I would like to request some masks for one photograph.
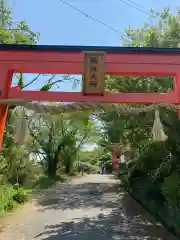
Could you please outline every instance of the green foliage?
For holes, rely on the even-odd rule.
[[[112,154],[108,152],[105,150],[103,151],[102,152],[99,158],[100,164],[103,163],[104,163],[106,171],[106,173],[112,173],[113,169],[113,164],[112,166],[113,159]]]
[[[26,192],[23,188],[13,189],[13,187],[12,186],[4,185],[0,187],[0,216],[2,216],[7,212],[11,212],[13,209],[17,204],[21,204],[25,203],[28,199],[28,196]]]
[[[43,175],[41,176],[40,176],[38,180],[37,180],[33,186],[33,188],[38,190],[42,190],[50,188],[58,181],[62,181],[64,180],[62,176],[56,176],[56,178],[54,179],[47,177],[49,176]]]
[[[174,211],[178,211],[177,210],[179,206],[180,196],[180,175],[176,173],[173,172],[171,175],[165,178],[163,184],[161,186],[162,191],[167,200],[171,205],[174,209],[175,207]]]
[[[18,87],[21,89],[25,88],[24,87],[24,78],[22,73],[20,73],[19,76]]]
[[[12,110],[13,110],[15,106],[11,106],[9,109],[6,126],[4,138],[3,149],[2,153],[0,155],[0,161],[1,165],[0,172],[0,184],[3,185],[13,184],[17,183],[17,182],[23,186],[32,185],[32,181],[34,181],[35,177],[39,170],[37,164],[30,160],[30,156],[30,152],[29,152],[23,148],[18,146],[15,139],[16,119],[17,116],[15,114]],[[0,39],[6,44],[36,44],[39,39],[39,34],[32,32],[28,24],[24,21],[20,21],[19,23],[15,23],[12,18],[12,12],[8,10],[3,9],[0,14],[3,21],[2,26],[0,30]],[[17,79],[17,84],[22,90],[25,86],[24,81],[24,75],[21,73],[15,75]],[[9,196],[5,191],[5,196]],[[8,206],[12,206],[11,202]]]
[[[127,163],[125,171],[122,170],[122,166],[120,166],[120,176],[126,184],[126,188],[130,191],[133,196],[138,199],[144,205],[154,214],[158,215],[162,221],[169,226],[174,226],[176,229],[179,224],[180,216],[180,207],[179,203],[180,197],[180,171],[179,154],[178,150],[172,151],[175,144],[174,138],[175,136],[171,131],[168,141],[165,143],[156,144],[154,143],[146,147],[146,150],[139,155],[138,157],[128,164]],[[176,139],[176,144],[179,143],[179,138]],[[172,127],[176,128],[175,123]],[[178,125],[180,124],[178,121]]]
[[[86,169],[86,172],[91,173],[97,173],[99,169],[99,159],[101,154],[101,150],[99,148],[95,148],[92,150],[83,150],[79,151],[78,156],[77,163],[77,167],[79,168],[79,172],[82,168]]]
[[[160,113],[165,132],[168,136],[168,140],[164,143],[152,143],[152,139],[151,131],[153,123],[153,117],[152,113],[144,113],[137,115],[119,115],[114,111],[99,115],[99,119],[102,123],[103,129],[100,144],[107,144],[120,142],[124,145],[127,139],[131,143],[134,157],[133,161],[128,164],[125,163],[124,169],[120,168],[119,176],[124,179],[125,185],[131,193],[149,208],[153,209],[153,214],[157,213],[164,221],[168,221],[168,225],[175,226],[180,219],[178,212],[180,208],[179,201],[179,193],[180,165],[179,161],[180,155],[180,122],[175,112],[169,111],[162,109]],[[160,13],[153,11],[153,14],[158,16],[155,22],[152,18],[140,28],[136,29],[129,27],[126,31],[129,41],[123,40],[124,46],[137,47],[180,47],[180,8],[176,14],[172,14],[169,9],[165,9]],[[130,92],[166,92],[170,89],[173,89],[173,79],[170,77],[153,77],[149,76],[145,77],[123,76],[107,76],[106,87],[107,91],[121,92],[125,93]],[[137,108],[137,105],[130,105]]]
[[[119,176],[123,179],[130,191],[139,198],[142,199],[157,212],[159,212],[172,222],[172,218],[176,223],[180,219],[178,214],[174,217],[172,213],[180,211],[179,201],[180,195],[180,165],[179,161],[180,155],[180,122],[174,112],[163,110],[161,112],[161,118],[168,136],[167,143],[154,144],[151,140],[151,130],[153,123],[153,115],[150,113],[143,113],[135,116],[123,115],[119,116],[115,111],[103,113],[99,113],[98,118],[99,122],[92,120],[91,113],[68,113],[55,116],[49,115],[35,115],[28,112],[27,115],[29,130],[28,143],[25,148],[18,146],[15,140],[15,120],[17,116],[13,113],[14,105],[9,110],[7,125],[5,132],[3,151],[0,156],[0,161],[1,165],[0,172],[0,213],[12,210],[16,204],[23,204],[27,199],[27,194],[24,190],[23,187],[33,187],[36,189],[45,189],[51,187],[63,175],[74,175],[78,170],[84,168],[88,173],[92,173],[98,172],[100,164],[104,161],[107,172],[112,172],[112,154],[107,150],[106,146],[112,143],[116,143],[120,142],[125,145],[127,140],[131,143],[134,159],[130,162],[121,164]],[[130,41],[127,43],[124,39],[124,46],[163,47],[179,47],[180,37],[180,11],[176,14],[171,14],[169,10],[165,9],[162,13],[153,13],[159,17],[156,22],[151,20],[141,28],[137,29],[128,28],[126,31]],[[173,82],[171,77],[161,77],[107,76],[106,85],[106,91],[123,92],[166,92],[169,88],[173,89]],[[38,33],[33,33],[27,24],[23,20],[18,24],[14,24],[10,11],[4,11],[4,19],[9,29],[16,27],[16,30],[0,29],[0,38],[6,43],[29,44],[36,44],[39,37]],[[18,86],[22,89],[26,88],[37,80],[39,75],[27,84],[25,84],[24,74],[16,74]],[[54,81],[54,75],[39,89],[42,91],[48,91],[58,82],[63,80]],[[82,148],[87,143],[98,142],[100,147],[88,152]],[[19,183],[22,187],[14,190],[11,185]],[[136,108],[137,105],[130,105]]]
[[[28,197],[24,189],[22,188],[17,188],[19,189],[14,189],[13,192],[13,197],[12,195],[13,200],[19,204],[21,204],[25,203],[28,199]]]
[[[16,141],[16,121],[18,117],[19,108],[15,110],[16,106],[10,106],[9,108],[3,144],[3,150],[0,155],[0,214],[12,210],[18,204],[24,203],[27,199],[27,193],[24,189],[28,188],[41,189],[47,189],[56,183],[56,181],[63,180],[63,175],[73,175],[76,171],[76,169],[79,153],[85,143],[93,142],[97,136],[94,123],[91,119],[91,113],[77,113],[60,115],[56,117],[52,116],[47,116],[35,115],[30,112],[25,113],[29,126],[29,135],[25,146],[19,146]],[[0,14],[1,20],[0,39],[6,44],[27,44],[32,45],[37,43],[39,39],[39,34],[32,32],[28,24],[24,20],[17,23],[13,21],[11,11],[3,9]],[[26,81],[26,76],[22,73],[17,73],[14,75],[16,84],[21,90],[29,87],[36,82],[41,74],[37,74],[37,76],[31,80]],[[55,74],[49,76],[40,89],[42,91],[48,91],[61,81],[65,80],[72,80],[67,76],[57,79]],[[96,165],[98,160],[96,157],[96,161],[88,159],[89,163],[84,162],[90,171],[96,171]],[[22,187],[16,189],[11,188],[16,184]]]
[[[35,44],[38,42],[39,38],[39,33],[36,33],[32,32],[28,24],[24,21],[20,21],[19,23],[15,23],[12,18],[12,12],[9,10],[4,10],[3,13],[1,11],[1,18],[3,18],[6,26],[6,28],[1,28],[0,31],[0,39],[6,44],[15,44],[13,43],[20,44]]]
[[[60,169],[67,174],[71,174],[72,173],[77,161],[77,155],[80,150],[85,142],[90,140],[94,126],[93,122],[89,119],[89,115],[85,115],[79,116],[75,120],[74,115],[70,120],[70,115],[53,117],[47,118],[39,117],[41,118],[33,119],[30,123],[30,133],[32,137],[33,145],[33,151],[41,156],[41,163],[49,177],[54,178],[56,177],[57,170]]]
[[[137,115],[121,115],[120,118],[116,112],[112,111],[112,112],[100,115],[100,120],[103,121],[103,127],[104,129],[102,138],[107,140],[109,143],[119,142],[120,138],[124,142],[126,138],[132,143],[133,149],[135,153],[143,151],[144,146],[150,143],[151,135],[151,129],[153,122],[152,113],[145,113]],[[179,33],[180,25],[180,14],[178,11],[176,15],[171,14],[169,10],[165,9],[162,13],[153,13],[159,16],[158,21],[154,23],[153,21],[146,22],[143,27],[138,29],[133,29],[129,27],[126,31],[127,35],[129,38],[128,44],[124,39],[124,46],[145,47],[179,47],[180,37]],[[139,76],[135,77],[129,76],[124,77],[108,76],[106,83],[106,88],[108,91],[123,92],[166,92],[169,88],[173,89],[173,79],[170,77],[143,77]]]
[[[55,83],[48,83],[44,85],[40,90],[41,91],[49,91],[52,87],[54,84]]]
[[[12,196],[13,198],[13,188],[11,187],[2,186],[0,189],[0,215],[2,215],[6,212],[11,212],[15,205],[15,201],[14,203]]]

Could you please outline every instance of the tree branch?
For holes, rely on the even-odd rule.
[[[33,83],[39,78],[41,74],[38,74],[35,78],[25,85],[24,86],[21,90],[22,90],[27,87]]]

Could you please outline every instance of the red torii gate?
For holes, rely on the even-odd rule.
[[[165,48],[149,48],[99,47],[77,46],[48,46],[44,45],[40,46],[18,45],[6,45],[2,44],[0,47],[0,74],[1,78],[0,83],[0,87],[1,93],[0,100],[5,99],[22,99],[28,101],[71,102],[88,102],[117,103],[130,103],[145,104],[166,102],[167,103],[180,104],[180,49],[176,48],[167,49]],[[25,91],[21,91],[16,87],[11,87],[13,73],[26,73],[59,74],[83,74],[84,69],[83,65],[84,59],[84,52],[104,54],[105,72],[106,75],[137,76],[174,76],[174,91],[166,93],[115,93],[107,92],[94,95],[82,92],[59,92]],[[0,147],[2,143],[6,119],[8,106],[4,106],[0,105]]]

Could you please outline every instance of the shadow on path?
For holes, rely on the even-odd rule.
[[[132,240],[175,240],[176,238],[166,231],[162,226],[158,226],[152,218],[145,212],[143,208],[139,205],[127,194],[123,194],[123,192],[117,193],[117,184],[104,182],[100,183],[91,183],[87,182],[87,183],[71,185],[71,184],[59,186],[56,187],[55,193],[50,193],[38,202],[41,207],[40,211],[46,211],[59,210],[66,214],[66,211],[70,211],[71,219],[61,220],[57,218],[57,224],[52,225],[46,224],[43,232],[37,235],[34,239],[49,240],[54,240],[63,239],[68,240],[72,239],[77,240],[88,239],[101,240],[99,239]],[[77,211],[79,209],[84,213],[78,216]],[[88,211],[93,211],[93,214],[88,215]]]
[[[158,229],[153,226],[147,223],[136,220],[136,222],[131,220],[129,221],[124,219],[124,216],[121,216],[119,211],[118,213],[116,209],[106,216],[105,214],[98,214],[97,218],[95,219],[92,218],[74,219],[74,221],[68,222],[63,222],[59,224],[55,225],[47,225],[44,232],[36,236],[36,239],[55,240],[62,239],[63,236],[67,240],[73,239],[75,240],[92,239],[96,240],[101,239],[108,240],[106,239],[137,240],[155,240],[159,239],[168,240],[174,239],[165,235],[162,239],[161,227]]]
[[[41,211],[56,209],[64,210],[69,209],[87,208],[95,207],[108,208],[113,208],[115,203],[119,201],[117,197],[116,189],[114,184],[100,183],[82,183],[84,184],[71,185],[71,184],[59,186],[59,184],[56,188],[55,192],[46,194],[43,198],[39,199],[38,204],[39,204],[43,207]],[[113,202],[112,200],[113,197]]]

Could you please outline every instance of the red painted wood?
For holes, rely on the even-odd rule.
[[[9,90],[11,85],[13,72],[8,69],[9,68],[4,68],[0,67],[0,74],[1,78],[0,83],[1,94],[0,99],[4,99],[9,97],[8,96]],[[6,122],[7,113],[8,107],[4,105],[1,105],[0,108],[0,151],[2,150],[2,146],[3,140],[4,130]]]
[[[175,77],[174,80],[174,90],[178,103],[180,103],[180,72],[178,72]],[[178,112],[178,115],[180,119],[180,110],[176,111]]]
[[[130,75],[143,76],[176,76],[176,83],[175,91],[166,94],[150,93],[129,93],[125,94],[119,93],[107,93],[103,96],[83,96],[82,93],[52,92],[26,91],[19,91],[15,88],[10,88],[13,72],[34,73],[70,74],[82,74],[83,68],[83,52],[77,53],[65,53],[45,50],[40,52],[36,51],[9,51],[0,51],[0,77],[1,75],[0,87],[2,91],[1,99],[6,98],[22,99],[32,101],[68,102],[89,102],[120,103],[130,103],[147,104],[155,102],[163,102],[180,104],[180,89],[179,85],[180,77],[180,55],[161,54],[115,53],[106,53],[106,75],[119,75],[126,76]],[[0,146],[2,145],[2,141],[7,111],[7,106],[0,106]]]
[[[33,91],[20,91],[20,92],[13,88],[11,88],[8,97],[10,98],[19,99],[23,99],[29,101],[60,102],[90,102],[115,103],[129,103],[148,104],[154,102],[165,102],[177,104],[178,103],[177,98],[177,97],[174,93],[174,92],[158,94],[159,93],[105,93],[104,96],[85,96],[80,92],[49,92],[43,91],[45,92]]]
[[[127,64],[117,63],[109,63],[106,67],[106,75],[123,76],[175,76],[175,73],[179,70],[180,66],[180,65],[168,65],[142,64],[144,63],[138,64],[131,64],[125,63]],[[82,63],[78,63],[58,62],[42,62],[44,63],[36,62],[31,63],[21,62],[17,62],[15,63],[9,62],[10,66],[10,69],[13,69],[15,73],[16,72],[28,73],[55,74],[66,74],[81,75],[82,73],[83,67]]]
[[[10,69],[12,69],[17,72],[36,73],[46,73],[69,74],[82,74],[83,62],[83,53],[69,53],[47,52],[40,52],[18,51],[11,52],[7,51],[0,51],[0,62],[8,64]],[[180,55],[150,54],[152,55],[144,54],[107,54],[106,58],[107,74],[114,75],[132,75],[147,76],[149,75],[153,76],[157,75],[160,76],[164,76],[175,75],[175,73],[179,71],[180,65]]]
[[[113,169],[116,170],[120,167],[119,166],[117,155],[115,151],[113,154]]]
[[[46,51],[48,52],[41,52],[33,51],[35,52],[25,51],[0,51],[0,61],[10,61],[15,62],[19,61],[28,62],[75,62],[83,63],[83,52],[81,53],[70,53],[52,52]],[[107,53],[109,54],[106,54],[106,62],[109,63],[127,63],[138,64],[142,63],[151,64],[180,64],[180,55],[160,54],[131,54],[117,53],[115,54],[111,53]]]

